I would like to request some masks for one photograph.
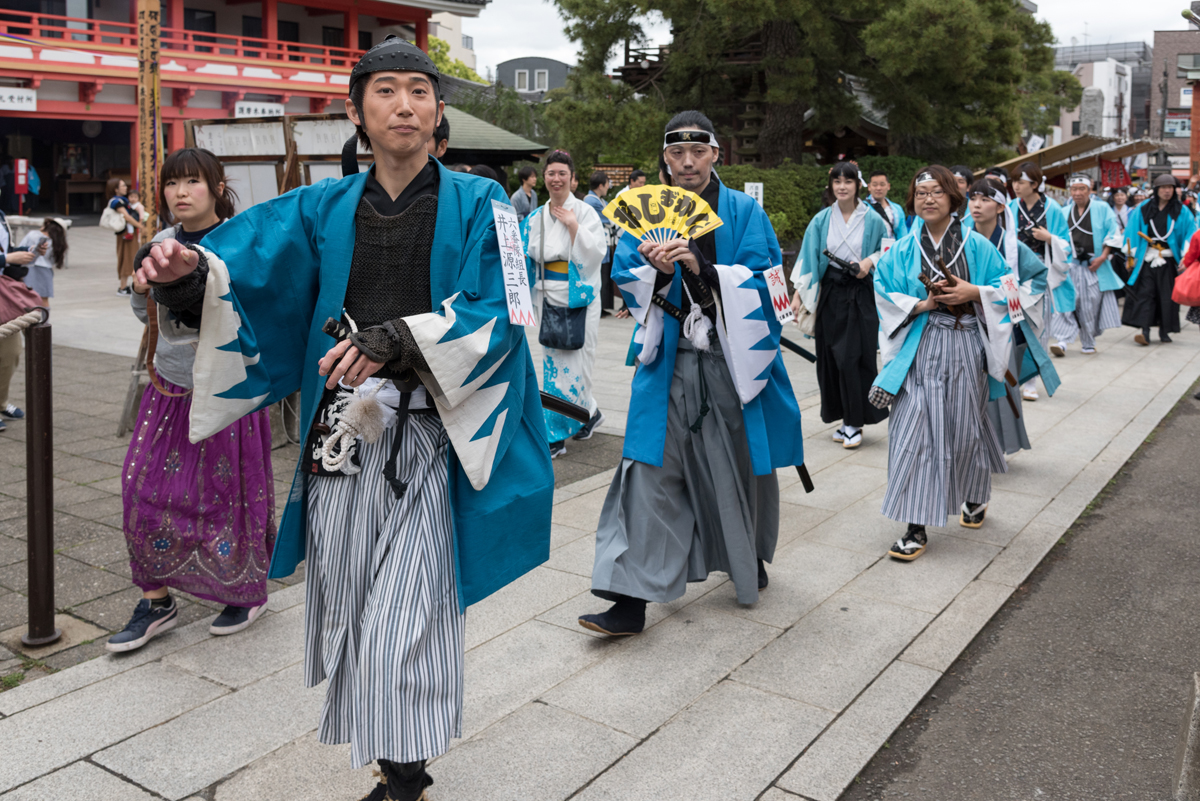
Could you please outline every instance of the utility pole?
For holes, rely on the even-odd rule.
[[[159,68],[161,12],[160,0],[137,0],[138,41],[139,45],[138,98],[139,113],[138,122],[138,182],[143,204],[147,212],[147,223],[141,227],[141,238],[143,243],[149,242],[157,231],[158,173],[161,162],[162,136],[160,105],[161,90]]]

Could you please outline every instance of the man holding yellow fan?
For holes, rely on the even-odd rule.
[[[773,301],[772,283],[782,280],[780,248],[767,216],[753,199],[722,184],[713,169],[721,152],[711,121],[698,111],[678,113],[667,126],[660,165],[668,185],[624,190],[605,210],[606,216],[632,236],[620,238],[611,273],[638,325],[634,339],[638,365],[633,381],[623,457],[603,506],[597,537],[592,593],[615,604],[604,613],[580,616],[582,627],[612,635],[633,635],[643,630],[647,602],[667,603],[683,595],[688,581],[703,581],[712,570],[730,574],[740,603],[753,603],[768,582],[764,564],[772,560],[778,535],[779,491],[774,468],[803,465],[800,412],[779,352],[780,316],[791,319],[784,286],[782,307]]]

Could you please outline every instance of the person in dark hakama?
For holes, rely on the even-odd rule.
[[[821,398],[821,416],[824,423],[843,422],[832,436],[848,450],[862,445],[862,427],[884,421],[888,411],[868,404],[867,393],[876,376],[879,322],[871,279],[874,264],[881,254],[883,240],[889,233],[882,217],[859,200],[860,176],[857,165],[841,161],[831,168],[824,196],[825,207],[810,222],[805,232],[801,256],[791,274],[795,291],[793,306],[801,305],[815,311],[814,332],[817,357],[816,368]],[[852,267],[848,271],[826,256],[825,250]]]
[[[1158,327],[1160,342],[1167,343],[1172,341],[1169,335],[1180,331],[1180,306],[1171,299],[1179,262],[1196,228],[1195,216],[1179,200],[1174,177],[1162,174],[1154,181],[1154,195],[1131,213],[1125,236],[1133,256],[1127,294],[1121,320],[1124,325],[1140,329],[1133,339],[1141,346],[1150,345],[1151,328]]]
[[[875,289],[881,323],[880,342],[884,365],[870,393],[870,401],[879,408],[894,404],[889,422],[888,482],[881,510],[886,517],[908,524],[905,532],[889,550],[889,557],[907,562],[917,558],[927,549],[926,526],[944,526],[948,514],[959,514],[961,525],[975,529],[982,525],[991,493],[991,474],[1008,472],[1001,444],[985,410],[989,397],[1003,397],[1003,381],[1009,365],[1012,324],[1001,280],[1011,272],[997,249],[950,214],[964,202],[951,171],[933,164],[918,171],[909,187],[908,208],[922,218],[923,226],[884,254],[876,268]]]
[[[639,326],[634,338],[639,362],[633,381],[623,454],[602,509],[597,533],[592,593],[614,603],[605,613],[581,615],[580,626],[611,635],[631,635],[643,631],[647,602],[666,603],[684,595],[687,582],[704,581],[712,570],[730,574],[740,603],[754,603],[768,581],[764,565],[773,559],[779,524],[779,488],[774,468],[804,464],[800,412],[778,348],[781,329],[768,288],[768,274],[781,281],[781,253],[769,219],[754,199],[721,183],[712,168],[720,151],[714,127],[705,115],[690,110],[676,115],[665,129],[662,172],[673,185],[700,195],[724,223],[713,232],[689,241],[681,238],[659,243],[621,237],[612,274]]]

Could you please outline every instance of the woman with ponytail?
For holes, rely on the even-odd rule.
[[[226,607],[209,628],[214,635],[231,634],[248,627],[266,609],[266,578],[275,538],[274,491],[268,411],[264,409],[247,416],[213,436],[194,444],[188,439],[195,351],[191,344],[172,344],[157,331],[157,321],[171,322],[148,302],[148,286],[135,280],[131,304],[136,317],[149,324],[150,348],[146,359],[151,382],[144,395],[122,475],[125,532],[133,581],[144,593],[126,627],[107,641],[109,652],[133,651],[177,624],[179,607],[169,591],[173,588]],[[161,167],[159,204],[177,223],[155,237],[155,243],[171,239],[195,245],[235,213],[235,197],[217,157],[207,149],[187,148],[171,153]],[[134,262],[140,265],[149,253],[152,242],[138,252]]]

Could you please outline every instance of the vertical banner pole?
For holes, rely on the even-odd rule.
[[[159,70],[161,7],[160,0],[137,0],[138,42],[139,46],[138,95],[139,116],[138,169],[138,182],[143,204],[147,212],[147,223],[141,227],[141,243],[149,242],[158,231],[158,174],[162,159],[162,130],[160,100],[160,77]]]

